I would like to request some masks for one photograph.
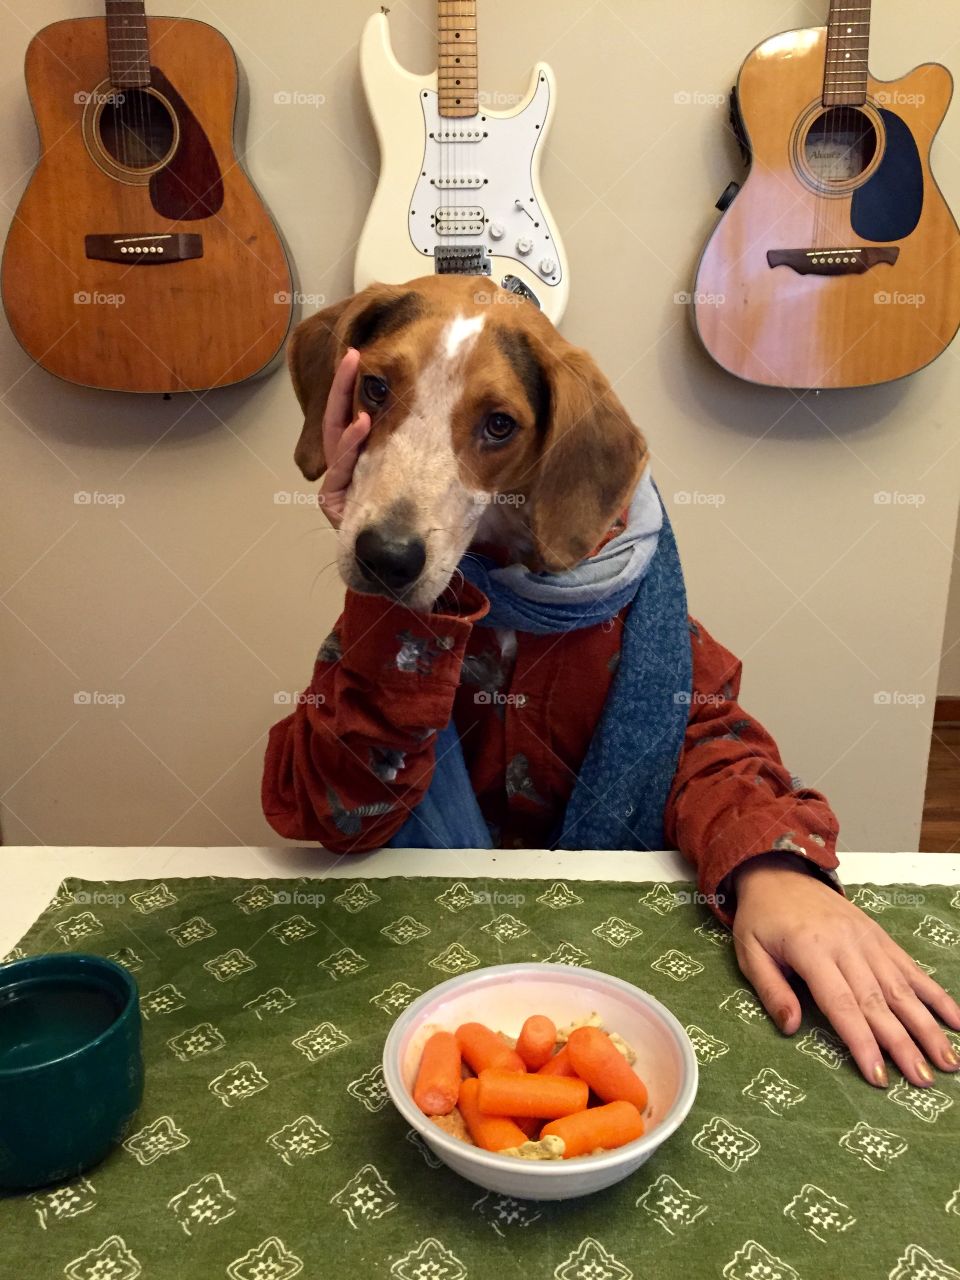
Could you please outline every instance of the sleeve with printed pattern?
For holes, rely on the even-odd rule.
[[[383,597],[347,592],[344,612],[318,653],[311,682],[293,712],[271,729],[266,750],[261,793],[263,811],[270,825],[285,839],[318,841],[336,853],[363,852],[380,847],[396,833],[425,793],[433,776],[435,735],[450,721],[465,648],[474,623],[489,611],[486,597],[467,582],[445,593],[432,612],[415,612]]]
[[[759,722],[743,710],[738,701],[742,668],[740,662],[692,618],[690,623],[693,664],[691,704],[685,740],[665,810],[665,834],[696,868],[699,887],[717,915],[726,923],[731,923],[733,903],[727,877],[747,859],[773,852],[793,854],[813,872],[838,887],[835,875],[838,822],[826,798],[819,791],[803,787],[784,766],[775,741]]]

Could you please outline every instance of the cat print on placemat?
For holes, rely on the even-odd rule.
[[[224,1185],[219,1173],[210,1173],[202,1177],[171,1198],[168,1203],[184,1233],[191,1237],[198,1229],[202,1230],[218,1224],[232,1217],[236,1210],[236,1197]]]
[[[908,1150],[908,1144],[902,1137],[890,1131],[872,1126],[862,1121],[857,1123],[853,1129],[842,1135],[839,1141],[839,1146],[877,1171],[885,1171],[891,1167],[893,1161]]]
[[[677,1230],[691,1226],[708,1208],[707,1203],[700,1197],[684,1188],[669,1175],[663,1174],[637,1199],[636,1205],[650,1214],[670,1235],[674,1235]]]
[[[586,1280],[593,1277],[604,1280],[633,1280],[633,1271],[622,1263],[598,1240],[592,1237],[586,1237],[575,1250],[571,1252],[567,1258],[556,1266],[554,1273],[555,1280]]]
[[[381,1218],[398,1207],[399,1202],[393,1190],[373,1164],[366,1164],[337,1192],[331,1197],[330,1202],[343,1210],[351,1227],[355,1230]]]
[[[268,1238],[228,1265],[225,1272],[230,1280],[292,1280],[303,1271],[304,1263],[299,1257],[287,1249],[280,1237],[273,1236]]]
[[[466,1280],[467,1272],[461,1260],[435,1237],[428,1237],[417,1246],[395,1261],[390,1268],[390,1275],[399,1280]]]

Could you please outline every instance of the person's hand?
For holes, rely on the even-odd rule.
[[[334,377],[328,397],[322,426],[324,455],[327,465],[320,488],[320,504],[329,522],[337,529],[341,524],[356,461],[371,428],[371,416],[362,410],[351,422],[354,389],[360,358],[359,350],[350,347],[344,356]]]
[[[733,930],[738,963],[781,1032],[791,1036],[800,1026],[802,1008],[784,973],[792,971],[806,982],[811,995],[849,1049],[866,1080],[882,1088],[888,1084],[884,1050],[912,1085],[923,1086],[935,1082],[929,1063],[946,1072],[958,1070],[960,1063],[935,1015],[952,1028],[960,1031],[960,1006],[871,918],[820,879],[772,853],[750,860],[734,873],[737,902]]]

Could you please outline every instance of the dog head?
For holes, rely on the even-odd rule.
[[[565,341],[539,309],[483,278],[437,275],[399,286],[375,285],[307,319],[293,332],[288,363],[305,420],[294,457],[306,479],[315,480],[324,473],[322,426],[325,405],[336,368],[349,346],[361,351],[354,396],[354,414],[364,410],[371,415],[372,428],[356,465],[340,535],[338,562],[342,578],[353,590],[390,595],[417,609],[429,609],[448,584],[460,558],[472,542],[496,540],[509,546],[512,558],[540,571],[560,571],[588,556],[632,493],[648,457],[645,441],[589,355]]]

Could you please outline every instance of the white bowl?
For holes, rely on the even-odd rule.
[[[385,1043],[383,1063],[386,1086],[396,1107],[434,1153],[457,1174],[486,1189],[529,1200],[556,1200],[585,1195],[616,1183],[635,1171],[681,1124],[695,1101],[699,1071],[691,1042],[677,1019],[655,998],[623,980],[585,968],[545,963],[521,963],[482,968],[437,985],[408,1006],[394,1023]],[[435,1030],[454,1030],[464,1022],[478,1021],[514,1037],[530,1014],[545,1014],[561,1027],[597,1011],[607,1030],[619,1033],[637,1052],[636,1070],[648,1088],[649,1102],[644,1116],[646,1131],[641,1138],[605,1154],[557,1161],[535,1162],[484,1151],[447,1134],[422,1113],[413,1100],[412,1091],[424,1043]]]

